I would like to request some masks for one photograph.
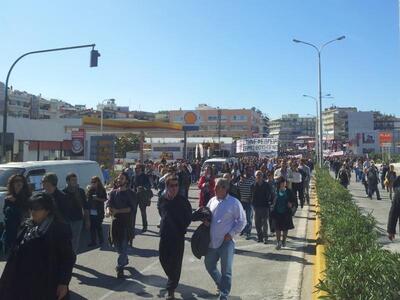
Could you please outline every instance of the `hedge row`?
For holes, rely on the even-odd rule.
[[[378,242],[378,233],[376,229],[376,221],[372,215],[363,215],[358,207],[352,199],[351,194],[329,175],[327,170],[317,170],[316,177],[316,183],[317,193],[320,205],[321,231],[321,238],[326,247],[326,278],[318,284],[317,288],[326,292],[328,296],[320,298],[327,299],[378,299],[400,299],[400,255],[382,249]]]

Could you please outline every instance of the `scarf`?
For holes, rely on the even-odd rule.
[[[32,219],[30,219],[26,222],[27,228],[24,234],[24,236],[21,242],[21,245],[25,244],[25,243],[30,241],[41,237],[44,236],[47,232],[54,219],[54,216],[48,216],[42,223],[38,225],[34,223]]]

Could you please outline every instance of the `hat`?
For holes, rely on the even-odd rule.
[[[42,181],[43,182],[47,182],[53,185],[53,186],[57,186],[58,180],[58,178],[56,174],[54,173],[47,173],[43,176]]]

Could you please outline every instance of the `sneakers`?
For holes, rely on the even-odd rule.
[[[282,246],[281,243],[281,241],[278,241],[276,246],[276,250],[280,250]]]

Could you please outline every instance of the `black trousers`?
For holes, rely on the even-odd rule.
[[[147,228],[148,224],[147,219],[147,214],[146,209],[147,207],[145,203],[139,202],[135,208],[133,212],[133,221],[132,219],[133,227],[133,232],[135,232],[136,219],[137,209],[139,207],[141,213],[142,221],[143,228]]]
[[[296,198],[297,205],[298,207],[298,200],[300,200],[300,204],[302,208],[304,205],[304,190],[303,183],[294,183],[293,181],[292,186],[292,191],[294,194]]]
[[[255,217],[254,215],[256,229],[258,238],[261,239],[268,239],[268,234],[269,214],[269,207],[254,207]]]
[[[184,252],[184,236],[180,237],[161,237],[159,245],[159,259],[164,271],[168,278],[167,285],[166,287],[169,292],[176,289],[179,283],[181,273],[183,256]]]
[[[103,217],[101,216],[95,216],[91,215],[90,218],[90,228],[91,242],[96,243],[97,237],[98,237],[100,243],[103,243],[104,239],[102,227]]]

